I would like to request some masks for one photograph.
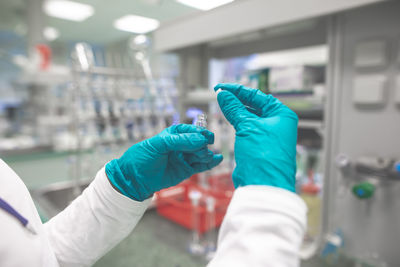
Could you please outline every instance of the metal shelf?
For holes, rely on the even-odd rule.
[[[310,129],[314,129],[319,130],[323,129],[323,122],[320,120],[301,120],[300,118],[298,125],[299,128]]]

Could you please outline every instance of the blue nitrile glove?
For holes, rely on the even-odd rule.
[[[235,187],[250,185],[268,185],[283,188],[295,192],[296,153],[297,131],[298,118],[296,114],[273,96],[264,94],[259,90],[248,88],[238,84],[219,84],[214,88],[218,93],[218,102],[223,113],[227,119],[234,127],[236,131],[235,152],[236,167],[233,173],[233,180]]]
[[[206,129],[191,125],[180,124],[169,127],[156,136],[138,143],[129,148],[119,159],[114,159],[106,165],[106,173],[113,186],[119,190],[122,194],[135,200],[142,201],[152,196],[153,193],[165,188],[176,185],[185,179],[196,173],[211,169],[219,164],[222,160],[222,155],[214,155],[206,146],[214,142],[214,134]]]

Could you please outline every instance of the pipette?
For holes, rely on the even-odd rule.
[[[216,242],[215,229],[215,219],[216,221],[215,212],[215,198],[209,195],[206,199],[207,220],[207,227],[208,229],[206,247],[206,260],[210,260],[214,257],[216,249],[215,240]]]
[[[193,190],[189,192],[189,197],[191,201],[192,207],[192,219],[192,239],[189,245],[189,252],[194,255],[201,255],[203,254],[205,249],[204,247],[200,242],[200,217],[199,210],[200,200],[202,196],[201,192],[196,190]]]

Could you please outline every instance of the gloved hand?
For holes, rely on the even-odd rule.
[[[234,127],[236,131],[235,152],[236,167],[233,173],[233,180],[235,187],[250,185],[268,185],[283,188],[295,192],[296,153],[297,131],[298,118],[296,114],[273,96],[264,94],[259,90],[248,88],[238,84],[219,84],[214,88],[218,93],[218,102],[223,113],[227,119]]]
[[[154,192],[158,191],[165,188],[176,185],[185,179],[196,173],[211,169],[219,164],[222,160],[222,155],[214,155],[206,146],[214,143],[214,134],[207,130],[193,125],[180,124],[169,127],[156,136],[138,143],[129,148],[119,159],[114,159],[106,165],[106,173],[113,186],[126,196],[138,201],[142,201],[152,196]]]

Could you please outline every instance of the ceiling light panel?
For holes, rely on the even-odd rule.
[[[180,3],[197,9],[204,10],[209,10],[232,2],[235,0],[175,0]]]
[[[158,28],[160,24],[161,23],[157,20],[150,18],[134,15],[126,15],[114,21],[114,27],[119,30],[135,33],[140,34],[144,34],[152,31]]]
[[[43,31],[43,35],[47,41],[53,41],[58,38],[60,34],[58,30],[56,28],[50,27],[45,27]]]
[[[45,13],[50,16],[62,19],[80,22],[85,20],[90,17],[94,14],[94,8],[89,5],[71,1],[63,0],[46,0],[43,7]]]

